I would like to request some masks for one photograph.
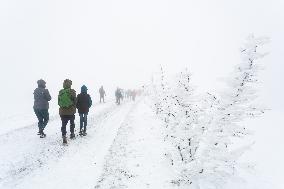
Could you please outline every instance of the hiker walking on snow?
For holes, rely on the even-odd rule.
[[[58,105],[60,106],[59,111],[59,112],[62,122],[61,132],[62,132],[63,143],[66,144],[67,142],[66,133],[66,127],[69,121],[70,121],[70,139],[71,139],[75,138],[74,129],[75,129],[75,125],[74,120],[75,122],[76,104],[76,91],[73,89],[71,89],[72,81],[68,79],[65,79],[63,83],[63,90],[62,88],[59,92],[58,99]]]
[[[88,89],[87,88],[84,84],[81,88],[81,93],[77,95],[77,100],[76,107],[77,107],[80,118],[80,130],[79,132],[80,136],[86,136],[87,117],[89,110],[89,109],[92,105],[92,101],[90,96],[87,92]]]
[[[104,97],[106,96],[105,89],[104,91],[103,86],[101,86],[100,90],[99,88],[100,98],[100,104],[103,99],[103,102],[105,102]]]
[[[49,111],[48,113],[49,106],[49,102],[51,99],[50,93],[49,92],[47,88],[46,90],[46,82],[43,80],[41,79],[37,81],[38,86],[34,91],[34,104],[33,108],[38,120],[38,126],[39,130],[38,135],[40,135],[40,138],[42,138],[46,137],[46,134],[43,132],[49,120]]]
[[[120,100],[122,97],[121,91],[118,87],[115,92],[116,101],[117,105],[120,105]]]

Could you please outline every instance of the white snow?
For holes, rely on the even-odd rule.
[[[145,105],[145,101],[141,101],[129,115],[127,121],[125,121],[119,131],[115,141],[110,150],[109,154],[106,158],[106,162],[104,166],[104,170],[96,187],[97,188],[140,188],[170,188],[171,177],[173,173],[164,155],[164,147],[163,137],[160,128],[161,123],[157,119],[149,106]]]
[[[20,129],[16,127],[15,129],[0,135],[0,189],[31,189],[35,188],[48,189],[58,189],[67,188],[72,189],[107,188],[125,188],[142,189],[146,188],[161,189],[169,189],[175,187],[169,183],[175,175],[164,155],[165,145],[161,128],[161,123],[149,105],[148,100],[142,98],[135,102],[124,102],[121,106],[117,106],[112,102],[101,104],[96,104],[89,116],[88,135],[82,138],[78,136],[75,140],[69,141],[68,146],[62,146],[60,127],[60,120],[57,116],[49,123],[46,130],[47,138],[41,139],[36,135],[37,129],[36,123],[29,126],[24,126]],[[255,161],[257,169],[250,174],[246,173],[240,175],[243,180],[235,181],[228,183],[227,189],[283,189],[283,174],[284,167],[282,162],[284,158],[283,135],[284,130],[281,126],[284,120],[282,111],[268,111],[264,117],[247,122],[255,132],[251,140],[255,141],[253,148],[243,157],[243,161]]]

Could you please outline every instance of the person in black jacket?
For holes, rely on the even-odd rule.
[[[87,92],[88,89],[87,88],[84,84],[81,88],[81,93],[77,95],[77,100],[76,107],[77,107],[80,118],[80,130],[79,134],[82,136],[86,136],[87,117],[89,110],[89,109],[92,105],[92,101],[90,96]]]

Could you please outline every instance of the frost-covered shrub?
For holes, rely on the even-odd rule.
[[[242,146],[237,149],[232,148],[236,138],[243,138],[249,134],[249,129],[241,123],[243,120],[261,115],[264,111],[254,101],[258,95],[257,87],[259,82],[258,74],[262,67],[259,61],[267,53],[259,53],[257,49],[269,41],[266,37],[256,38],[250,34],[241,50],[241,63],[236,66],[233,72],[226,80],[228,87],[220,95],[208,94],[196,96],[194,88],[191,82],[191,75],[188,70],[184,70],[176,76],[174,80],[167,81],[163,69],[156,80],[152,82],[152,96],[158,115],[164,122],[165,141],[169,144],[166,150],[166,154],[178,176],[172,182],[178,185],[186,185],[192,188],[199,188],[202,184],[206,183],[216,188],[222,188],[225,182],[235,174],[239,166],[238,160],[247,149],[249,145]]]

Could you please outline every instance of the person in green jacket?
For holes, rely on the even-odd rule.
[[[60,106],[59,111],[59,112],[62,122],[61,132],[62,132],[63,143],[66,144],[67,142],[66,133],[67,135],[66,128],[69,121],[70,123],[70,139],[74,139],[75,137],[74,131],[75,129],[75,123],[76,103],[76,91],[73,89],[71,89],[72,83],[72,81],[68,79],[65,79],[63,83],[63,90],[62,88],[59,92],[58,99],[58,105]]]

